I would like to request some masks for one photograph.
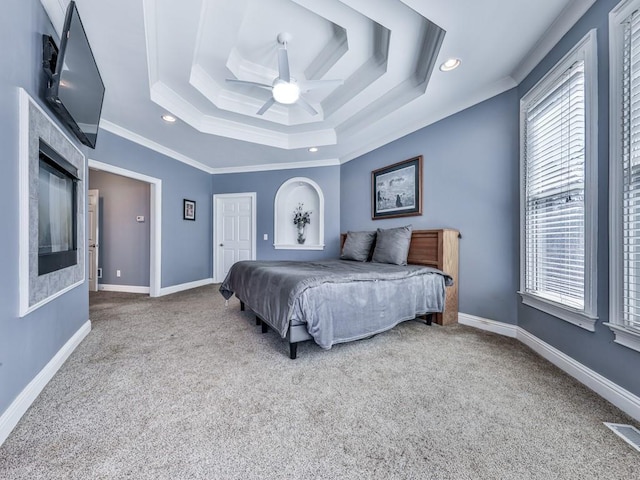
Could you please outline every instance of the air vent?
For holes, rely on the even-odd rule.
[[[616,424],[605,422],[603,422],[607,427],[611,429],[614,433],[620,437],[638,451],[640,452],[640,431],[634,427],[630,425],[622,424]]]

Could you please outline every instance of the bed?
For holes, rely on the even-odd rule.
[[[455,323],[457,319],[458,232],[454,230],[420,230],[407,233],[408,250],[405,254],[407,265],[367,261],[335,260],[308,262],[280,261],[241,261],[233,265],[220,287],[220,293],[228,300],[233,294],[239,299],[241,309],[251,308],[263,332],[272,329],[288,341],[290,358],[296,359],[298,343],[312,339],[322,348],[328,349],[336,344],[367,338],[392,328],[399,323],[420,317],[430,326],[433,317],[440,324]],[[343,256],[350,238],[344,233],[341,240]],[[378,243],[384,238],[378,229]],[[365,260],[372,260],[369,254]]]

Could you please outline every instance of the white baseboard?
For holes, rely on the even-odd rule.
[[[102,291],[119,292],[131,293],[150,294],[150,287],[140,286],[125,285],[103,284],[98,284],[98,290]]]
[[[47,384],[71,354],[82,341],[91,332],[91,321],[87,320],[78,330],[65,344],[47,364],[23,390],[0,417],[0,445],[2,445],[16,425]]]
[[[487,319],[469,314],[462,313],[458,313],[458,323],[466,325],[512,338],[517,338],[517,333],[518,327],[514,325]]]
[[[570,375],[638,421],[640,421],[640,398],[601,375],[585,366],[559,350],[536,337],[522,328],[519,328],[517,339]]]
[[[158,296],[162,296],[171,294],[195,288],[211,284],[215,283],[214,282],[213,278],[208,278],[200,280],[167,287],[161,288]]]
[[[629,415],[636,420],[640,422],[640,397],[637,396],[579,362],[520,327],[515,326],[462,313],[459,313],[459,323],[511,337],[517,339],[547,360],[567,373]]]

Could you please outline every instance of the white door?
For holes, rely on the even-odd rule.
[[[214,195],[214,255],[214,274],[216,282],[222,282],[233,264],[241,260],[255,260],[256,238],[256,220],[255,216],[256,202],[256,193],[239,193],[237,194],[228,194]]]
[[[98,291],[98,281],[97,277],[98,269],[98,257],[99,253],[98,234],[99,204],[99,190],[88,190],[88,211],[89,233],[88,249],[89,257],[89,291]]]

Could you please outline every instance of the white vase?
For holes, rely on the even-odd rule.
[[[298,224],[297,227],[297,243],[300,244],[304,244],[306,240],[305,224]]]

